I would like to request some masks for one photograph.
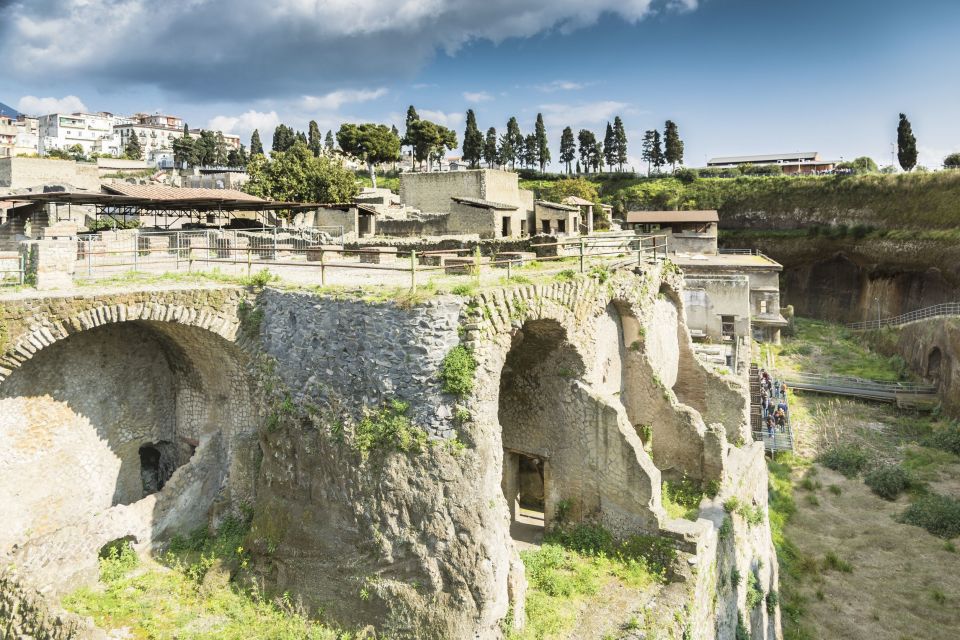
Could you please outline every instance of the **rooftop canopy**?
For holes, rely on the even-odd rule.
[[[717,210],[698,210],[696,211],[631,211],[626,213],[625,223],[646,224],[698,223],[715,223],[719,222]]]

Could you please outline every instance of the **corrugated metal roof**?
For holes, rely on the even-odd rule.
[[[519,208],[517,205],[514,205],[490,201],[479,198],[467,197],[452,197],[452,200],[459,203],[485,208],[497,210],[515,210]]]
[[[221,200],[239,200],[255,202],[265,202],[261,198],[233,189],[182,188],[154,185],[140,185],[116,183],[102,186],[105,192],[156,200],[198,200],[202,199]]]
[[[698,210],[696,211],[631,211],[626,213],[625,221],[628,223],[640,223],[644,224],[657,223],[707,222],[719,222],[718,214],[716,210]]]
[[[795,162],[797,158],[814,160],[819,157],[819,152],[813,151],[809,152],[797,152],[782,154],[771,154],[719,157],[712,158],[708,161],[707,165],[718,164],[754,163],[765,162],[788,162],[792,160]]]
[[[549,208],[565,211],[579,211],[579,207],[565,204],[556,203],[548,201],[540,200],[536,200],[535,203],[544,207]]]

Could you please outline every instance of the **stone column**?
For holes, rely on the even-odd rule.
[[[21,242],[19,246],[20,254],[24,256],[26,283],[34,285],[37,289],[44,290],[72,287],[77,257],[77,240],[57,240],[33,240]]]

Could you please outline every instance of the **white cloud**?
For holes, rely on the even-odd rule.
[[[422,109],[418,111],[418,115],[423,119],[431,121],[449,128],[456,128],[464,119],[464,114],[457,112],[453,112],[449,113],[441,111],[435,111]]]
[[[345,104],[366,102],[375,100],[387,94],[387,89],[383,88],[378,89],[346,90],[337,90],[321,96],[304,96],[300,105],[302,109],[310,111],[336,111]]]
[[[559,104],[544,104],[539,107],[543,114],[546,126],[567,126],[603,124],[607,121],[612,121],[615,116],[623,113],[629,107],[627,103],[612,101],[600,101],[589,103],[583,103],[575,105]]]
[[[920,144],[918,147],[918,157],[917,164],[932,169],[940,169],[943,165],[943,159],[948,155],[955,152],[960,151],[960,149],[941,147],[932,147]],[[877,161],[881,165],[885,163]],[[887,163],[890,163],[888,158]]]
[[[277,111],[263,112],[251,110],[237,116],[231,116],[219,115],[209,120],[206,128],[242,136],[245,145],[247,140],[254,130],[259,130],[262,139],[266,145],[272,137],[273,131],[281,121]]]
[[[493,100],[493,96],[488,93],[484,91],[478,92],[464,92],[462,95],[465,100],[470,103],[476,103]]]
[[[86,112],[87,108],[81,100],[76,95],[69,95],[62,98],[46,97],[42,98],[28,95],[21,97],[17,104],[17,110],[23,113],[31,115],[43,115],[55,113],[63,113]]]
[[[535,86],[539,90],[545,92],[565,91],[580,90],[587,86],[587,84],[563,80],[555,80],[549,83]]]
[[[611,14],[633,23],[656,11],[693,9],[697,0],[428,0],[174,0],[151,2],[144,0],[13,0],[0,24],[0,58],[10,61],[4,72],[21,79],[45,78],[49,82],[83,76],[88,82],[107,81],[129,84],[143,83],[205,99],[286,97],[360,78],[388,81],[422,67],[440,49],[452,52],[474,40],[500,41],[554,30],[566,33],[595,24],[601,15]],[[168,55],[170,51],[189,51],[191,59],[201,61],[184,74],[181,58]]]

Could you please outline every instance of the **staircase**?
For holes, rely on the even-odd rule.
[[[782,432],[775,429],[773,437],[769,436],[766,427],[763,423],[761,404],[761,388],[758,364],[751,363],[749,373],[750,393],[751,399],[750,416],[751,430],[754,441],[762,441],[766,450],[775,453],[779,451],[792,451],[794,447],[789,407],[786,412],[786,424]]]

